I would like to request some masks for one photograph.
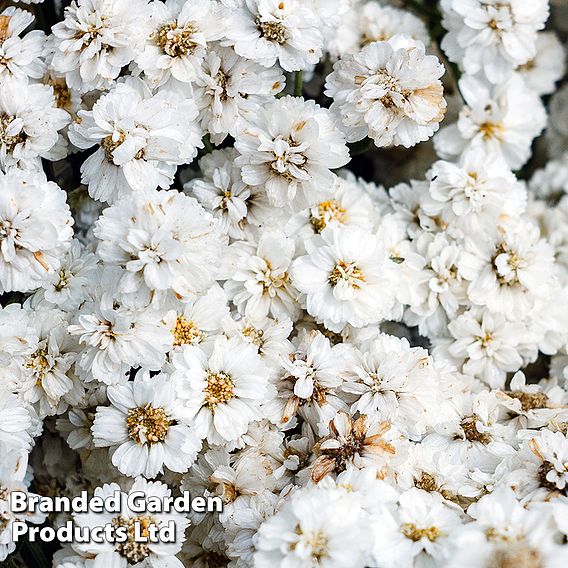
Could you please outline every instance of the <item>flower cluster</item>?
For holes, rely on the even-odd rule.
[[[548,23],[548,0],[380,0],[74,0],[62,3],[25,0],[0,12],[0,562],[21,553],[11,535],[14,522],[126,527],[126,542],[64,544],[53,556],[53,568],[275,568],[513,568],[551,568],[568,565],[568,86],[563,86],[565,44]],[[10,511],[10,492],[107,496],[117,492],[167,498],[184,492],[223,500],[223,511],[150,514],[21,514]],[[148,527],[175,523],[177,542],[144,544],[133,539],[136,522]]]

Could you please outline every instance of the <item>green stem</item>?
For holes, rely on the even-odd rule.
[[[204,147],[204,154],[208,154],[212,152],[214,148],[210,140],[209,134],[208,136],[207,134],[203,139]]]
[[[298,97],[302,97],[303,83],[303,71],[297,71],[296,70],[295,75],[294,96]]]
[[[52,565],[47,556],[42,548],[38,543],[25,540],[20,550],[20,554],[25,563],[28,568],[48,568]]]
[[[373,140],[368,137],[352,144],[348,144],[350,154],[351,158],[363,154],[367,152],[371,149],[373,145]]]

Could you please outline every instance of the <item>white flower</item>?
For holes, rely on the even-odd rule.
[[[0,172],[16,166],[22,169],[39,169],[41,157],[52,161],[66,157],[65,145],[59,138],[59,131],[65,127],[69,121],[69,115],[64,110],[57,108],[52,88],[39,84],[29,84],[25,81],[5,76],[2,80],[2,89],[0,89]]]
[[[55,183],[46,181],[43,173],[27,173],[14,171],[7,174],[0,173],[0,293],[11,291],[27,292],[36,289],[48,281],[59,268],[62,256],[70,244],[73,232],[72,227],[73,221],[66,200],[66,195]]]
[[[200,441],[189,427],[180,421],[181,416],[176,409],[176,391],[174,382],[164,375],[152,376],[147,372],[137,374],[133,382],[110,386],[107,391],[111,406],[98,406],[92,428],[95,447],[111,447],[112,462],[122,474],[132,477],[143,475],[148,478],[154,478],[165,469],[184,474],[195,460],[201,445]]]
[[[320,233],[329,225],[348,225],[366,229],[372,229],[376,222],[378,211],[373,202],[372,198],[365,190],[363,181],[356,178],[350,171],[341,171],[341,177],[335,177],[333,187],[324,194],[318,195],[318,200],[311,202],[309,206],[290,218],[286,226],[286,233],[296,238],[298,245],[303,246],[303,242],[315,233]]]
[[[274,96],[285,88],[285,77],[277,67],[267,69],[254,62],[246,60],[238,56],[233,49],[217,47],[209,52],[202,63],[202,69],[195,81],[195,97],[199,101],[201,126],[205,132],[209,132],[212,142],[219,145],[229,134],[235,138],[254,118],[260,106],[271,101]]]
[[[265,493],[270,480],[269,469],[265,467],[258,456],[239,456],[237,460],[225,448],[216,448],[206,451],[183,478],[181,484],[182,490],[190,491],[191,495],[217,496],[221,498],[224,505],[223,510],[219,515],[219,521],[224,525],[230,521],[234,511],[242,506],[242,501],[248,496],[254,496]],[[206,515],[193,512],[191,516],[193,522],[202,524],[205,520]]]
[[[428,176],[430,180],[429,197],[421,201],[421,206],[425,213],[432,217],[439,215],[454,229],[462,229],[464,235],[484,229],[490,221],[496,222],[501,215],[519,216],[524,210],[526,199],[526,190],[515,178],[503,160],[497,155],[487,155],[479,150],[473,150],[462,157],[459,164],[443,161],[435,162]]]
[[[35,499],[38,495],[28,491],[29,482],[24,479],[27,465],[27,457],[17,452],[7,452],[3,451],[3,457],[0,471],[0,562],[4,563],[8,556],[16,550],[16,543],[13,539],[14,522],[27,522],[35,524],[43,524],[46,519],[47,514],[37,511],[16,513],[12,511],[11,503],[12,493],[24,493],[28,499]]]
[[[256,61],[265,67],[273,67],[277,61],[285,71],[296,71],[305,69],[318,62],[322,54],[323,38],[319,29],[320,25],[319,19],[306,3],[299,0],[287,0],[282,2],[278,0],[224,0],[227,16],[227,39],[223,43],[234,47],[236,53],[242,57]]]
[[[512,218],[504,222],[488,234],[472,235],[466,242],[466,248],[458,263],[459,270],[463,277],[469,281],[468,296],[473,304],[485,306],[493,312],[506,313],[509,319],[523,317],[536,303],[537,299],[546,297],[551,291],[554,262],[552,247],[541,237],[538,228],[531,221]]]
[[[26,358],[32,354],[39,340],[37,330],[33,327],[30,316],[32,312],[29,310],[25,310],[17,303],[13,303],[0,308],[0,343],[3,347],[0,351],[0,375],[2,383],[5,385],[9,384],[17,374],[18,367],[23,366]]]
[[[311,468],[311,478],[314,483],[318,483],[327,475],[331,473],[341,474],[347,468],[353,466],[359,469],[367,468],[380,470],[392,455],[396,453],[395,448],[382,437],[391,429],[391,423],[380,420],[377,415],[371,416],[362,414],[355,420],[346,412],[338,412],[329,424],[330,434],[319,441],[312,450],[317,457]]]
[[[294,255],[294,242],[278,230],[268,230],[261,233],[257,246],[248,242],[240,242],[231,246],[231,254],[235,255],[234,265],[235,269],[225,282],[224,289],[239,311],[247,317],[253,319],[260,319],[270,315],[277,318],[286,317],[296,320],[300,314],[300,307],[297,301],[298,294],[291,282],[289,272]]]
[[[43,75],[45,66],[41,58],[45,45],[45,34],[39,30],[34,30],[21,37],[22,32],[34,21],[34,17],[30,12],[13,7],[7,7],[0,15],[0,77],[3,79],[10,75],[20,78],[28,78],[38,79]]]
[[[4,388],[0,388],[0,444],[3,454],[7,454],[9,450],[18,452],[31,450],[32,442],[32,434],[34,423],[32,416],[28,410],[16,396]]]
[[[437,383],[438,378],[427,351],[419,347],[411,348],[407,340],[381,334],[376,338],[363,342],[355,352],[355,357],[345,374],[346,379],[340,388],[345,392],[350,403],[352,413],[359,412],[364,415],[377,416],[396,425],[398,429],[415,436],[419,436],[425,432],[428,421],[433,419],[429,414],[433,413],[439,396]]]
[[[446,408],[439,421],[434,427],[435,432],[427,435],[423,442],[425,446],[431,449],[444,452],[452,463],[462,463],[471,468],[477,468],[484,471],[494,471],[500,461],[499,452],[511,452],[511,447],[504,442],[504,438],[507,433],[506,426],[499,422],[499,418],[502,410],[495,392],[482,389],[478,394],[468,392],[462,387],[462,392],[456,393],[448,399]]]
[[[228,337],[238,337],[243,341],[253,345],[261,357],[269,366],[271,372],[276,371],[279,367],[279,363],[283,357],[287,357],[292,352],[292,344],[287,339],[292,331],[293,325],[291,320],[287,318],[283,318],[275,320],[266,318],[251,320],[247,318],[243,318],[236,320],[231,317],[225,317],[222,322],[223,332]]]
[[[257,197],[253,189],[242,181],[240,168],[233,163],[239,154],[233,147],[221,150],[216,150],[204,156],[198,163],[204,178],[196,178],[191,180],[184,185],[184,189],[188,194],[193,194],[206,210],[210,211],[219,222],[219,230],[230,237],[237,239],[245,236],[244,229],[248,221],[252,220],[250,208]]]
[[[149,309],[134,310],[123,305],[118,299],[118,291],[124,278],[124,273],[120,269],[108,267],[95,279],[98,296],[91,301],[85,303],[75,315],[74,322],[68,329],[69,333],[77,337],[81,347],[76,365],[76,371],[86,382],[95,380],[110,384],[120,382],[131,368],[140,367],[151,370],[159,370],[165,362],[166,354],[172,347],[172,336],[170,332],[160,320],[160,315]]]
[[[562,44],[554,32],[545,31],[538,33],[536,41],[536,55],[524,64],[519,67],[518,70],[527,86],[540,95],[550,94],[554,92],[556,83],[563,77],[566,67],[565,63],[566,55],[564,48]]]
[[[526,508],[519,502],[510,488],[499,486],[491,493],[482,497],[478,502],[471,505],[466,512],[475,520],[466,525],[456,535],[455,545],[456,551],[448,565],[453,568],[478,566],[499,563],[538,562],[540,566],[552,567],[562,565],[568,558],[568,552],[565,547],[557,544],[557,533],[551,521],[552,507],[534,506]]]
[[[143,40],[140,34],[147,12],[147,0],[74,0],[65,10],[65,19],[53,26],[54,41],[53,46],[54,51],[52,65],[56,72],[65,74],[67,83],[71,88],[85,92],[97,89],[108,89],[118,77],[123,67],[127,66],[135,57]]]
[[[377,146],[412,146],[431,137],[438,128],[447,108],[440,79],[445,70],[435,56],[425,55],[424,43],[402,35],[397,35],[387,41],[374,42],[363,48],[360,52],[340,60],[334,66],[334,71],[327,77],[325,94],[334,99],[331,109],[340,116],[343,129],[349,142],[355,142],[369,136]]]
[[[213,341],[220,332],[224,318],[228,316],[229,311],[226,293],[215,283],[207,292],[197,297],[195,301],[185,303],[175,302],[175,308],[167,312],[163,320],[173,336],[173,348],[179,350],[185,345],[200,345]]]
[[[537,31],[543,28],[548,16],[548,0],[535,0],[528,3],[523,0],[442,0],[440,4],[442,9],[443,19],[442,23],[448,31],[442,41],[442,47],[451,61],[458,63],[467,74],[473,75],[482,71],[492,83],[500,83],[519,65],[527,63],[536,53]]]
[[[568,86],[564,85],[552,96],[549,106],[549,111],[550,115],[546,132],[546,139],[548,152],[551,157],[557,159],[562,158],[566,152],[568,139],[568,128],[566,119],[568,115]]]
[[[98,144],[99,148],[81,166],[82,181],[89,185],[89,194],[96,200],[113,203],[123,196],[136,192],[148,192],[158,187],[167,189],[171,184],[178,165],[191,162],[197,153],[197,148],[202,146],[200,131],[196,124],[197,110],[192,100],[183,98],[167,90],[163,90],[154,95],[140,80],[130,80],[124,83],[119,83],[108,93],[102,96],[89,111],[81,110],[78,114],[80,120],[73,123],[69,133],[71,142],[82,149]]]
[[[419,296],[411,297],[409,309],[405,315],[405,321],[412,326],[418,324],[420,333],[426,336],[435,336],[444,335],[449,320],[455,317],[460,305],[467,304],[467,284],[458,268],[459,259],[462,252],[462,246],[449,238],[447,232],[437,234],[424,233],[413,243],[423,258],[420,272],[416,273],[414,281],[419,285],[417,289]],[[406,253],[395,253],[400,257],[405,258]],[[443,207],[438,203],[434,203],[432,208]],[[444,211],[451,208],[451,203],[446,205]],[[463,216],[469,220],[473,215]]]
[[[92,430],[91,429],[96,412],[97,407],[108,402],[105,385],[97,385],[92,389],[92,384],[87,386],[87,391],[80,402],[72,407],[68,411],[63,417],[59,417],[56,421],[56,426],[57,430],[66,441],[70,448],[74,450],[79,450],[83,449],[91,450],[95,449]]]
[[[372,541],[368,526],[368,516],[364,511],[358,495],[341,490],[317,486],[300,490],[289,499],[276,514],[261,525],[258,534],[257,551],[254,557],[255,565],[259,568],[272,568],[276,566],[293,566],[299,568],[309,568],[316,566],[323,568],[356,567],[366,565]]]
[[[245,495],[235,502],[229,519],[224,525],[230,536],[226,554],[241,566],[254,565],[254,554],[256,550],[257,533],[258,529],[263,522],[274,515],[281,498],[269,491],[265,491],[257,495],[251,496]]]
[[[150,29],[144,48],[135,56],[135,63],[144,73],[149,83],[154,87],[165,83],[171,78],[182,83],[191,83],[200,75],[202,62],[205,57],[212,42],[220,39],[224,36],[225,26],[223,15],[216,0],[166,0],[166,2],[152,2],[150,21],[144,25]]]
[[[430,493],[416,488],[412,488],[400,495],[398,508],[392,512],[385,508],[378,514],[374,529],[374,560],[379,567],[390,568],[409,566],[430,561],[432,565],[443,565],[449,554],[449,542],[452,532],[461,526],[460,515],[437,493]]]
[[[346,14],[342,17],[338,28],[330,37],[327,46],[332,56],[339,57],[356,53],[368,44],[379,41],[386,41],[398,34],[403,34],[428,45],[430,41],[428,32],[424,22],[410,11],[387,5],[382,5],[377,2],[363,2],[355,1]]]
[[[229,339],[220,336],[214,344],[209,355],[199,347],[187,346],[179,353],[175,353],[173,357],[174,371],[171,378],[177,383],[177,396],[182,400],[185,419],[191,423],[196,435],[202,439],[206,438],[212,445],[235,441],[246,432],[250,423],[263,417],[261,406],[268,394],[267,375],[263,364],[254,347],[244,343],[237,338]]]
[[[563,388],[559,386],[556,379],[543,380],[540,384],[527,384],[527,379],[523,371],[518,371],[514,375],[507,390],[502,391],[499,395],[502,404],[510,414],[511,420],[515,420],[521,428],[525,426],[537,428],[547,425],[565,412],[566,392]]]
[[[308,254],[300,257],[293,263],[291,274],[292,282],[297,289],[305,295],[306,308],[308,313],[324,323],[327,328],[337,332],[347,324],[357,327],[379,322],[389,317],[395,304],[394,291],[389,275],[385,271],[386,255],[377,237],[370,233],[353,227],[329,227],[307,244]]]
[[[51,415],[64,413],[69,404],[77,404],[83,392],[82,386],[72,371],[77,356],[74,350],[76,345],[70,339],[67,333],[68,320],[65,313],[55,309],[33,311],[32,325],[37,330],[38,340],[34,347],[34,352],[29,355],[21,366],[17,377],[14,381],[14,391],[27,403],[35,407],[40,418]]]
[[[77,239],[73,239],[69,248],[64,255],[58,270],[50,274],[42,284],[42,288],[34,294],[32,302],[34,306],[40,305],[55,306],[66,311],[71,311],[79,307],[86,298],[89,292],[89,286],[96,270],[96,259],[94,254],[85,249]]]
[[[266,105],[260,110],[252,123],[236,139],[235,146],[241,155],[237,160],[237,165],[242,166],[242,177],[244,182],[250,185],[264,185],[271,204],[277,207],[282,207],[293,201],[296,196],[301,200],[333,182],[333,173],[329,170],[338,168],[346,164],[349,159],[344,136],[336,126],[332,114],[326,109],[322,108],[313,101],[287,96]]]
[[[174,296],[185,301],[193,299],[197,293],[204,291],[211,283],[218,265],[220,249],[219,235],[214,219],[195,200],[179,192],[173,190],[143,194],[136,194],[129,198],[125,197],[105,210],[95,225],[94,234],[100,241],[97,252],[103,262],[125,268],[121,283],[121,293],[140,298],[144,302],[162,302],[168,297]]]
[[[163,502],[172,497],[172,492],[167,485],[159,481],[149,482],[142,478],[137,478],[127,494],[116,483],[106,484],[94,490],[94,496],[103,499],[113,496],[116,492],[120,492],[121,513],[112,513],[105,511],[101,513],[78,513],[74,515],[74,523],[77,527],[86,528],[91,531],[96,528],[102,528],[101,534],[106,535],[104,530],[105,526],[122,527],[126,530],[127,540],[120,542],[104,537],[100,543],[92,541],[79,543],[74,543],[74,549],[84,556],[87,563],[92,563],[94,567],[105,566],[116,568],[126,568],[130,566],[142,564],[150,568],[182,568],[183,564],[174,556],[181,550],[185,530],[189,523],[185,515],[174,512],[152,512],[152,503],[159,501]],[[167,527],[173,528],[174,542],[140,542],[138,534],[148,534],[148,527],[155,527],[157,531]],[[132,511],[127,505],[130,496],[143,494],[144,499],[137,498],[138,504],[147,509],[146,513]]]
[[[568,471],[565,464],[568,463],[568,440],[564,434],[560,432],[552,432],[544,428],[537,437],[532,438],[529,442],[529,447],[534,454],[541,462],[538,472],[540,476],[541,485],[550,491],[559,490],[563,492],[568,484]]]
[[[515,75],[507,81],[493,87],[486,82],[474,76],[463,76],[459,82],[459,88],[466,104],[460,112],[457,123],[444,127],[434,139],[436,151],[442,158],[451,159],[458,157],[462,153],[471,149],[479,149],[487,155],[502,155],[510,168],[518,169],[528,160],[533,139],[541,133],[546,123],[546,112],[537,94],[527,88],[520,76]],[[530,115],[526,112],[527,108],[531,109]]]
[[[539,198],[549,198],[568,193],[568,151],[558,159],[554,160],[549,160],[544,167],[535,171],[529,183],[530,190]],[[544,206],[543,216],[551,218],[557,216],[556,208],[553,209],[549,207],[542,200],[532,204],[534,208]],[[566,200],[562,198],[557,206],[564,210]]]
[[[505,382],[507,372],[519,370],[523,363],[523,358],[521,354],[523,349],[522,342],[528,340],[529,331],[521,323],[507,321],[505,315],[500,313],[494,313],[484,310],[471,309],[457,317],[448,324],[448,330],[452,337],[452,341],[446,348],[450,355],[458,362],[463,362],[463,372],[481,379],[494,388],[503,387]]]
[[[349,359],[345,360],[347,355],[342,346],[332,346],[328,338],[318,331],[313,331],[304,335],[295,352],[281,358],[281,376],[272,380],[278,391],[278,397],[267,404],[267,412],[272,421],[285,427],[294,427],[297,422],[296,417],[297,413],[322,435],[329,433],[329,422],[335,415],[338,410],[347,410],[346,405],[338,394]]]

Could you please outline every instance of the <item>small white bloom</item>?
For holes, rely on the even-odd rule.
[[[57,72],[65,74],[67,83],[71,88],[85,92],[97,89],[108,89],[118,77],[123,67],[127,66],[134,58],[142,42],[140,32],[147,14],[147,0],[74,0],[65,10],[65,19],[53,26],[54,41],[52,66]]]
[[[216,0],[166,0],[166,2],[152,2],[150,20],[144,25],[150,30],[144,48],[135,56],[135,63],[143,71],[148,82],[154,87],[164,84],[171,78],[182,83],[188,84],[196,80],[201,71],[201,63],[205,57],[212,42],[221,39],[224,35],[224,19]]]
[[[55,183],[46,181],[44,173],[27,173],[14,171],[7,174],[0,173],[0,293],[11,291],[29,292],[48,282],[60,267],[61,257],[70,244],[73,233],[72,225],[73,221],[66,200],[66,194]]]
[[[197,148],[202,146],[200,131],[196,123],[197,110],[194,102],[167,90],[163,90],[153,95],[147,86],[140,80],[128,80],[123,83],[118,83],[109,93],[105,94],[96,102],[91,110],[81,110],[78,114],[80,120],[73,123],[69,131],[70,139],[78,148],[85,149],[99,144],[98,149],[81,165],[82,182],[88,184],[90,196],[97,200],[112,203],[123,196],[130,195],[133,191],[146,193],[159,187],[165,189],[170,187],[178,165],[191,162],[197,153]]]
[[[373,42],[354,55],[348,56],[335,63],[333,72],[327,77],[325,94],[334,99],[331,109],[340,116],[343,129],[349,142],[359,141],[369,135],[378,147],[397,145],[410,147],[429,138],[437,131],[446,109],[446,104],[440,79],[444,72],[444,68],[435,56],[425,55],[424,43],[402,35],[397,35],[387,41]]]
[[[95,380],[110,384],[122,381],[125,375],[132,368],[140,367],[151,370],[159,370],[165,362],[167,352],[171,350],[173,338],[170,332],[160,319],[160,314],[148,308],[135,310],[124,305],[119,300],[118,291],[125,276],[123,270],[107,267],[97,277],[94,284],[98,294],[92,301],[84,303],[76,313],[72,324],[68,329],[70,334],[76,336],[81,346],[75,368],[77,374],[87,382]]]
[[[442,41],[442,47],[450,60],[459,64],[469,76],[483,71],[490,81],[497,84],[506,79],[512,70],[530,60],[536,53],[537,30],[543,29],[548,15],[548,0],[535,0],[528,3],[523,0],[442,0],[440,4],[442,9],[444,27],[448,30]]]
[[[126,540],[122,541],[110,539],[103,536],[102,542],[90,542],[75,543],[73,548],[85,558],[85,563],[91,563],[95,566],[106,566],[114,568],[126,568],[133,565],[142,564],[150,568],[166,567],[171,568],[182,568],[182,563],[175,555],[180,551],[184,540],[184,533],[189,523],[185,515],[170,511],[154,512],[152,504],[158,501],[164,502],[172,497],[172,492],[166,484],[159,481],[149,482],[142,478],[137,478],[126,494],[117,483],[106,484],[94,490],[94,497],[104,500],[119,492],[121,509],[119,513],[106,512],[100,513],[78,513],[74,515],[73,521],[76,526],[94,532],[95,528],[105,535],[106,526],[122,527],[126,534]],[[172,529],[176,539],[172,542],[141,542],[138,535],[147,535],[150,527],[158,531],[168,527]],[[127,504],[133,495],[137,495],[137,504],[147,512],[133,511]],[[58,568],[67,567],[66,563]],[[73,562],[72,567],[78,566]]]
[[[195,80],[195,97],[199,101],[201,126],[205,132],[209,132],[212,142],[216,144],[222,143],[228,134],[236,138],[249,122],[254,122],[255,115],[263,104],[271,101],[274,96],[285,88],[285,77],[278,68],[267,68],[238,56],[233,49],[217,47],[209,52],[202,63],[201,72]]]
[[[556,83],[563,77],[566,67],[565,63],[566,53],[562,44],[554,32],[545,31],[538,33],[536,41],[536,55],[531,59],[519,67],[518,71],[529,88],[541,95],[550,94],[554,92]]]
[[[133,382],[129,382],[108,387],[107,393],[111,406],[98,406],[92,428],[95,447],[111,447],[112,463],[125,475],[132,477],[143,475],[148,478],[154,478],[165,469],[184,474],[195,460],[201,445],[200,441],[189,427],[181,422],[175,403],[177,397],[174,383],[167,376],[161,375],[151,377],[148,372],[138,373]]]
[[[96,259],[94,254],[85,249],[78,240],[74,239],[62,259],[58,270],[50,274],[39,290],[32,296],[32,305],[37,306],[55,306],[66,311],[71,311],[77,308],[88,296],[91,279],[94,275],[96,270]]]
[[[237,54],[244,58],[253,60],[266,67],[273,67],[277,61],[285,71],[296,71],[305,69],[317,63],[322,56],[323,38],[319,29],[320,25],[319,19],[307,3],[300,0],[224,0],[228,20],[225,44],[233,46]]]
[[[449,556],[450,550],[449,545],[451,533],[461,526],[460,515],[437,493],[430,493],[416,488],[412,488],[400,495],[398,508],[392,512],[385,508],[379,512],[374,529],[374,558],[377,565],[387,568],[393,568],[401,566],[410,566],[417,563],[430,561],[433,565],[442,564]]]
[[[520,75],[514,75],[509,80],[493,87],[484,80],[471,76],[463,76],[459,82],[459,87],[466,104],[460,112],[457,123],[444,127],[434,139],[436,151],[443,159],[456,159],[462,153],[471,149],[479,149],[487,155],[502,155],[510,168],[518,169],[528,160],[533,139],[541,133],[546,123],[546,113],[538,95],[526,87]],[[532,109],[530,115],[526,112],[528,108]]]
[[[335,57],[343,57],[348,54],[356,53],[369,44],[374,42],[385,41],[398,34],[403,34],[428,45],[430,40],[426,26],[422,20],[409,11],[392,6],[382,5],[377,2],[365,2],[355,1],[346,14],[340,20],[339,26],[330,37],[327,43],[328,51]]]
[[[59,131],[65,127],[69,121],[68,113],[56,107],[56,102],[52,88],[42,84],[29,84],[23,80],[5,76],[2,80],[2,89],[0,89],[0,172],[15,167],[23,169],[40,169],[40,157],[53,161],[64,158],[66,154],[65,143],[60,139]]]
[[[0,77],[5,78],[10,75],[20,78],[28,78],[39,79],[44,73],[45,64],[41,57],[45,47],[45,34],[39,30],[33,30],[24,35],[19,37],[30,25],[34,20],[34,16],[30,12],[14,7],[7,7],[0,15]]]
[[[263,418],[262,404],[266,399],[268,393],[267,374],[263,364],[254,347],[244,343],[236,338],[230,339],[220,336],[214,344],[210,354],[196,346],[187,346],[173,356],[174,371],[171,378],[177,383],[177,395],[182,401],[185,418],[192,426],[197,436],[213,444],[232,442],[247,432],[250,422]]]
[[[388,259],[378,238],[368,232],[352,227],[331,227],[326,229],[309,243],[308,254],[300,257],[294,262],[291,272],[292,284],[305,295],[306,308],[308,313],[324,323],[327,328],[336,331],[348,324],[358,327],[388,319],[395,304],[394,290],[389,275],[385,273],[384,266]]]
[[[287,96],[264,106],[251,124],[236,138],[235,147],[241,155],[236,162],[242,169],[242,178],[245,183],[255,186],[264,185],[271,204],[277,207],[283,207],[293,201],[297,195],[300,201],[333,182],[333,174],[330,170],[341,167],[349,161],[348,151],[343,134],[337,127],[330,111],[321,107],[313,101]]]
[[[119,266],[125,269],[121,283],[121,293],[140,298],[142,302],[162,302],[170,295],[186,301],[195,298],[196,294],[205,290],[211,283],[219,262],[220,241],[215,220],[195,200],[179,192],[172,190],[135,195],[131,198],[125,197],[104,211],[95,225],[94,234],[100,241],[97,252],[102,261],[111,266]]]
[[[261,233],[257,246],[248,242],[240,242],[230,246],[231,252],[235,257],[234,264],[235,269],[225,282],[224,289],[239,311],[248,318],[260,319],[270,315],[277,318],[286,317],[296,320],[300,314],[300,307],[297,301],[298,294],[291,282],[289,273],[294,254],[294,242],[278,230],[268,230]]]
[[[363,509],[358,495],[341,490],[329,488],[322,488],[318,486],[301,490],[293,495],[276,514],[261,525],[258,534],[257,551],[254,557],[255,565],[259,568],[272,568],[276,566],[292,566],[300,568],[309,568],[313,566],[324,568],[353,567],[366,565],[371,544],[371,537],[368,526],[368,517]]]

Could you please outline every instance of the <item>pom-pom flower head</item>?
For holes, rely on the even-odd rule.
[[[331,109],[340,116],[342,127],[349,142],[354,142],[370,136],[378,147],[397,145],[409,147],[426,140],[437,130],[445,112],[446,106],[440,77],[444,74],[444,69],[435,56],[426,55],[423,43],[398,34],[387,41],[371,43],[355,54],[340,60],[334,65],[334,71],[328,77],[326,83],[326,94],[334,99]]]

